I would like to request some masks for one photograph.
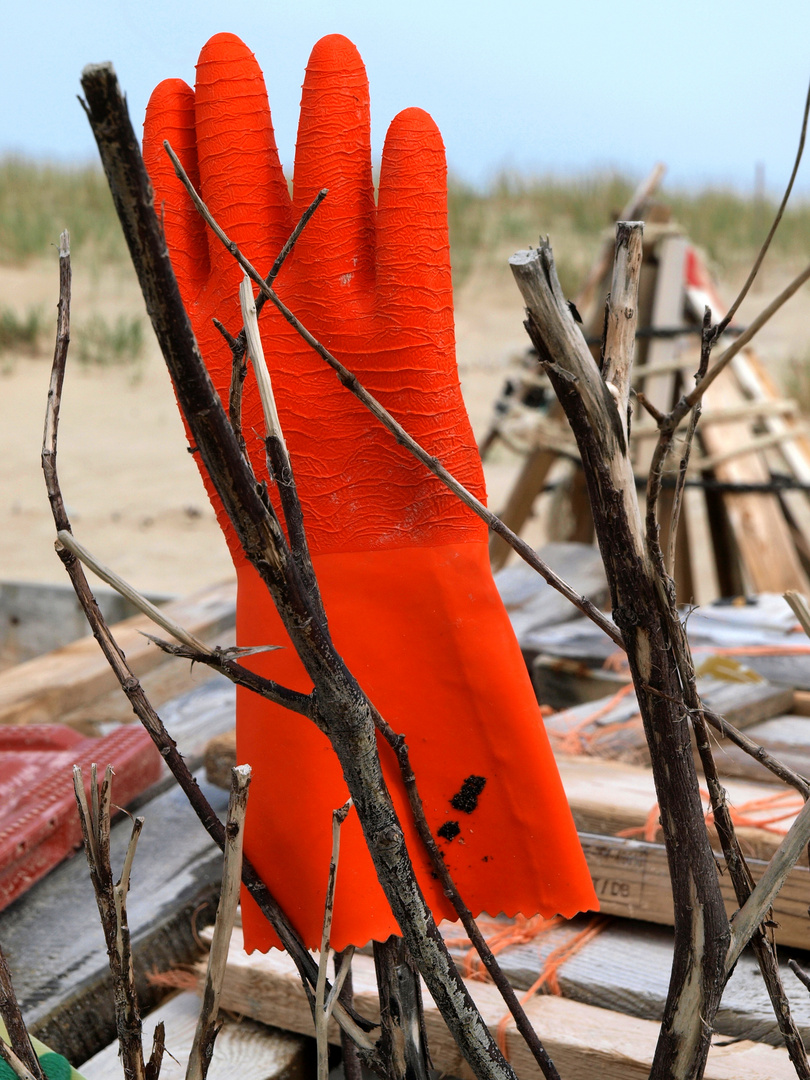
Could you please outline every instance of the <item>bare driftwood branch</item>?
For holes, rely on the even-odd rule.
[[[235,436],[203,364],[178,289],[152,203],[151,189],[112,65],[86,67],[82,77],[87,112],[156,334],[174,382],[177,395],[204,465],[229,516],[244,551],[269,590],[288,633],[316,690],[318,707],[312,718],[330,738],[356,809],[377,874],[412,955],[460,1049],[473,1071],[484,1080],[514,1080],[514,1073],[481,1018],[445,946],[417,882],[405,841],[380,766],[371,706],[338,655],[289,550],[277,521],[255,487]]]
[[[145,1080],[145,1066],[142,1043],[142,1029],[136,990],[126,906],[130,875],[135,849],[144,821],[141,817],[133,819],[132,832],[119,881],[114,883],[110,859],[110,820],[112,767],[108,766],[99,789],[95,763],[91,770],[91,802],[87,801],[81,767],[74,766],[74,789],[78,807],[86,856],[106,944],[110,969],[113,978],[116,1022],[120,1054],[125,1080]]]
[[[205,1080],[213,1053],[216,1036],[219,1029],[217,1023],[220,997],[226,968],[229,946],[239,900],[245,815],[251,773],[249,765],[233,768],[229,800],[223,867],[223,877],[212,940],[209,953],[203,999],[186,1070],[186,1080]]]
[[[670,590],[661,588],[659,568],[647,551],[622,416],[572,316],[558,282],[550,246],[542,241],[539,249],[516,254],[509,262],[528,311],[527,329],[574,432],[583,460],[597,535],[611,589],[613,617],[623,636],[649,746],[671,876],[675,914],[675,949],[670,987],[651,1074],[651,1078],[699,1076],[708,1052],[712,1019],[719,1004],[730,933],[703,814],[698,782],[693,761],[679,666],[674,655],[680,625]]]
[[[0,1052],[3,1052],[4,1059],[22,1080],[45,1080],[41,1065],[30,1040],[29,1034],[21,1013],[13,986],[11,973],[4,955],[0,948],[0,1016],[5,1023],[10,1045],[6,1045],[0,1037]]]
[[[515,1021],[516,1027],[547,1080],[559,1080],[559,1073],[528,1018],[516,994],[452,879],[441,851],[431,831],[425,815],[415,776],[411,766],[408,748],[404,736],[396,734],[387,722],[377,714],[376,722],[378,729],[395,753],[403,782],[408,798],[413,820],[421,841],[429,856],[446,896],[450,899],[469,939],[477,952]]]
[[[707,722],[717,731],[728,739],[785,783],[793,787],[807,800],[810,796],[810,782],[790,768],[725,719],[703,705],[703,713]]]
[[[602,377],[613,395],[628,438],[628,414],[632,367],[637,323],[637,297],[642,255],[643,222],[622,221],[617,228],[616,244],[610,298],[607,307],[604,338],[604,358],[602,362]]]
[[[6,1044],[4,1040],[0,1039],[0,1058],[7,1064],[20,1080],[40,1080],[23,1062],[10,1046]]]
[[[165,653],[209,666],[222,673],[233,682],[301,715],[310,716],[314,702],[310,695],[291,690],[250,670],[237,662],[236,658],[274,650],[282,646],[266,645],[247,647],[211,648],[171,620],[117,573],[98,561],[88,549],[78,542],[69,529],[58,529],[57,534],[58,547],[67,550],[152,620],[173,635],[182,644],[176,645],[150,634],[144,635]]]
[[[96,603],[79,562],[67,549],[61,548],[59,553],[89,624],[106,658],[139,719],[150,735],[204,827],[217,845],[224,851],[226,839],[224,827],[199,788],[186,763],[127,663]],[[42,460],[48,494],[57,530],[71,531],[57,473],[57,438],[62,389],[69,342],[70,308],[70,257],[68,236],[64,233],[60,245],[60,294],[57,338],[48,401],[43,442]],[[296,964],[311,1006],[314,1002],[313,991],[317,977],[317,966],[272,894],[248,861],[243,860],[242,879]],[[335,1018],[361,1048],[364,1063],[375,1070],[383,1068],[374,1051],[374,1041],[365,1033],[373,1026],[355,1014],[350,1014],[339,1004],[335,1011]],[[138,149],[132,134],[133,146]]]
[[[332,812],[332,845],[324,909],[324,916],[315,995],[315,1032],[317,1051],[317,1080],[327,1080],[329,1071],[327,1026],[331,1013],[331,1008],[340,993],[340,988],[337,978],[327,1001],[326,992],[328,965],[336,883],[339,860],[341,827],[347,816],[352,804],[351,798],[346,804]],[[248,340],[250,349],[250,332],[248,332]],[[348,975],[348,963],[344,973]],[[383,1049],[383,1057],[388,1058]]]
[[[203,218],[248,276],[259,288],[263,296],[271,301],[285,318],[314,351],[332,367],[342,385],[349,389],[394,436],[397,442],[407,448],[414,456],[464,503],[486,522],[490,530],[503,537],[523,560],[535,569],[546,581],[593,621],[622,649],[623,643],[612,622],[588,599],[578,594],[545,563],[529,545],[513,532],[445,469],[437,459],[425,451],[360,383],[355,376],[310,333],[270,287],[239,249],[237,245],[227,237],[202,200],[169,145],[165,144],[178,176],[188,191]]]

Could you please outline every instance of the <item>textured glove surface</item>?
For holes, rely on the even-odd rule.
[[[598,906],[520,651],[490,575],[484,524],[405,451],[337,381],[334,375],[268,303],[261,316],[263,340],[333,640],[381,715],[406,735],[425,810],[463,895],[474,912],[571,913]],[[353,45],[335,34],[314,47],[303,88],[292,198],[279,164],[262,73],[242,41],[226,33],[210,40],[200,54],[195,91],[176,79],[157,87],[147,109],[144,150],[178,281],[215,386],[227,402],[231,354],[210,320],[216,316],[234,334],[241,324],[238,299],[240,269],[198,217],[162,149],[168,138],[216,218],[259,270],[266,273],[299,216],[323,186],[330,190],[275,282],[281,298],[416,438],[482,500],[485,494],[481,467],[461,396],[456,368],[446,206],[446,167],[441,137],[428,114],[411,108],[394,118],[385,140],[376,207],[371,174],[368,89],[364,67]],[[311,947],[319,944],[330,847],[331,813],[348,795],[329,741],[311,723],[239,690],[237,714],[238,755],[253,766],[245,850]],[[332,946],[384,938],[397,929],[379,886],[354,813],[343,827]],[[287,649],[252,659],[254,669],[298,690],[312,689],[257,573],[247,564],[209,482],[205,479],[236,564],[239,587],[237,629],[239,644],[287,644]],[[383,766],[425,892],[437,917],[452,915],[413,830],[392,754],[382,747]],[[264,477],[262,407],[251,375],[244,386],[243,427],[255,472]],[[267,948],[277,940],[249,897],[242,906],[248,947]]]

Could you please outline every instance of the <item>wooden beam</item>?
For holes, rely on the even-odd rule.
[[[645,842],[641,840],[579,832],[580,837],[603,913],[670,926],[673,921],[673,905],[665,850],[662,844]],[[804,949],[810,948],[810,921],[807,910],[810,893],[810,869],[797,865],[788,877],[773,908],[774,934],[778,944]],[[729,915],[738,908],[728,874],[721,874],[720,882]],[[760,878],[768,864],[763,859],[748,859],[755,881]]]
[[[307,1080],[311,1072],[307,1040],[302,1037],[239,1018],[224,1016],[214,1046],[213,1055],[207,1075],[208,1080],[301,1080]],[[160,1080],[184,1080],[201,1001],[192,991],[185,991],[171,997],[151,1012],[143,1021],[143,1041],[146,1048],[151,1047],[154,1030],[158,1022],[164,1023],[166,1052],[160,1072]],[[80,1066],[83,1080],[121,1080],[122,1069],[116,1040]]]
[[[658,1023],[558,997],[536,994],[525,1006],[528,1017],[561,1074],[570,1080],[585,1080],[596,1075],[602,1080],[647,1080],[658,1035]],[[222,1007],[284,1029],[313,1035],[311,1012],[293,964],[284,952],[244,955],[240,932],[234,931],[223,988]],[[729,1045],[726,1039],[718,1039],[710,1052],[704,1080],[737,1080],[749,1076],[762,1080],[788,1080],[795,1077],[784,1049],[741,1040]],[[425,1024],[433,1064],[440,1072],[467,1080],[471,1075],[433,1004],[425,993]],[[372,958],[356,954],[353,963],[354,1004],[362,1014],[376,1019],[379,1010]],[[470,981],[466,984],[488,1026],[494,1033],[507,1010],[492,984]],[[505,1033],[509,1058],[518,1075],[528,1080],[540,1077],[540,1071],[510,1021]],[[329,1040],[337,1043],[339,1036],[334,1022],[329,1027]]]
[[[97,723],[133,719],[131,708],[93,637],[87,636],[51,653],[38,657],[0,673],[0,724],[63,723],[93,734]],[[113,631],[132,668],[156,707],[204,681],[213,673],[202,665],[191,666],[166,655],[145,637],[143,633],[154,633],[156,628],[147,617],[139,615],[114,625]],[[167,605],[165,610],[174,620],[194,635],[212,643],[231,644],[235,619],[235,583],[228,582],[211,587]]]

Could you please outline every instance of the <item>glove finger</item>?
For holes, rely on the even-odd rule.
[[[287,186],[278,157],[264,79],[255,57],[239,38],[231,34],[217,34],[202,49],[197,66],[196,99],[196,132],[202,197],[222,228],[259,270],[268,269],[290,232],[290,202]],[[234,310],[239,310],[236,290],[243,271],[209,230],[211,273],[221,280],[221,292],[233,295]]]
[[[209,270],[208,249],[204,223],[179,179],[163,145],[164,140],[168,140],[195,186],[199,185],[196,144],[194,91],[179,78],[162,81],[153,91],[147,107],[144,125],[143,156],[155,193],[155,210],[162,220],[173,267],[183,296],[187,298],[195,295],[207,278]]]
[[[298,218],[322,187],[329,188],[328,196],[297,244],[295,258],[301,282],[298,312],[314,332],[329,337],[336,329],[351,336],[363,332],[363,321],[373,308],[373,257],[374,201],[371,165],[369,91],[365,67],[354,45],[340,34],[321,38],[311,53],[303,85],[294,174],[294,215]]]
[[[376,257],[379,348],[374,369],[361,374],[370,391],[381,398],[409,432],[481,499],[486,498],[482,468],[461,394],[456,363],[452,287],[447,219],[447,172],[444,145],[433,119],[421,109],[411,108],[396,115],[387,132],[381,164],[377,220]],[[443,493],[449,503],[455,497]]]

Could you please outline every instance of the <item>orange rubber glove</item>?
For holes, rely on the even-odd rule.
[[[567,915],[598,905],[522,656],[490,574],[486,526],[386,432],[268,303],[260,321],[280,418],[294,467],[310,547],[334,642],[370,699],[395,730],[405,732],[428,821],[440,840],[455,881],[473,912]],[[195,92],[177,79],[156,88],[147,109],[144,151],[175,270],[202,352],[223,402],[227,401],[232,357],[211,320],[215,315],[235,334],[241,325],[237,290],[243,272],[197,216],[161,145],[168,138],[217,220],[259,270],[267,271],[295,222],[323,186],[330,190],[275,282],[280,297],[407,429],[481,499],[485,496],[482,470],[461,396],[456,369],[443,143],[431,117],[416,108],[398,114],[387,133],[375,208],[371,166],[367,77],[354,45],[338,34],[321,39],[312,52],[303,88],[292,200],[279,163],[263,78],[254,57],[238,38],[224,33],[210,40],[200,54]],[[312,723],[239,689],[237,699],[238,757],[253,766],[245,851],[310,947],[319,947],[331,843],[331,812],[348,798],[339,765],[327,739]],[[332,935],[334,949],[397,933],[353,810],[343,827]],[[253,668],[290,688],[312,689],[260,578],[246,561],[206,477],[235,562],[238,580],[237,632],[240,645],[287,644],[286,649],[252,658]],[[436,917],[455,918],[416,835],[393,755],[381,744],[383,766],[421,884]],[[243,426],[256,475],[265,476],[261,406],[251,374],[244,391]],[[250,897],[242,897],[246,947],[264,949],[279,942]]]

